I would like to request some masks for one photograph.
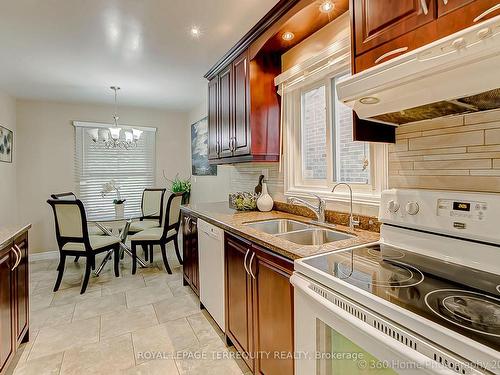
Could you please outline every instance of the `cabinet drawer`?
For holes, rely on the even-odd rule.
[[[457,32],[496,15],[500,14],[500,9],[485,15],[479,20],[476,18],[499,3],[497,0],[476,0],[471,2],[462,1],[463,4],[459,7],[455,5],[454,10],[446,13],[437,19],[399,37],[383,44],[359,56],[355,56],[354,64],[355,72],[358,73],[371,67],[382,63],[391,59]],[[450,0],[447,5],[453,5]]]
[[[355,54],[359,55],[420,27],[425,24],[432,21],[436,18],[435,0],[354,0],[355,49]]]

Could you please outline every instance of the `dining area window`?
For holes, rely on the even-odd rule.
[[[144,189],[153,187],[155,183],[156,159],[155,143],[156,135],[156,128],[140,128],[142,132],[140,139],[131,147],[107,147],[101,143],[96,143],[89,134],[89,129],[96,129],[101,130],[101,124],[75,122],[75,165],[77,194],[85,206],[89,219],[97,219],[115,214],[114,199],[120,199],[125,200],[125,211],[127,215],[139,214],[141,210],[141,202]],[[104,195],[102,187],[111,182],[119,191],[111,191]]]

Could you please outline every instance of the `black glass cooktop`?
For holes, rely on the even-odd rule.
[[[377,296],[495,349],[500,351],[500,276],[432,258],[382,244],[328,254],[305,260],[303,262],[363,290],[367,291]]]

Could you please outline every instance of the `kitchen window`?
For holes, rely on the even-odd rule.
[[[88,133],[89,129],[102,128],[105,124],[75,122],[75,166],[77,190],[77,195],[85,206],[88,218],[96,219],[114,214],[114,208],[113,201],[116,197],[116,193],[112,192],[103,197],[101,193],[103,185],[113,179],[119,187],[122,199],[126,199],[125,210],[126,214],[140,215],[141,209],[142,192],[146,188],[155,186],[155,148],[156,128],[137,128],[144,131],[136,146],[130,149],[114,148],[107,148],[103,145],[94,142]],[[120,126],[123,133],[124,126]]]
[[[346,189],[339,189],[334,193],[330,192],[337,182],[349,183],[353,188],[355,199],[358,203],[366,203],[377,204],[382,190],[387,186],[387,150],[385,145],[379,144],[353,141],[352,134],[353,110],[338,100],[335,87],[337,82],[350,74],[347,58],[340,58],[338,63],[332,63],[333,58],[325,58],[324,64],[316,59],[313,66],[308,67],[307,63],[298,68],[294,67],[276,78],[282,96],[285,157],[284,164],[286,194],[297,196],[315,193],[327,199],[338,200],[346,200]]]

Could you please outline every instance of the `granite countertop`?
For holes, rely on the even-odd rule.
[[[285,218],[292,219],[306,223],[316,223],[312,219],[280,211],[260,212],[256,211],[244,212],[240,212],[229,208],[227,202],[218,202],[216,203],[205,203],[193,204],[182,206],[182,211],[187,212],[193,215],[219,227],[231,233],[238,235],[273,251],[289,259],[293,260],[327,252],[378,241],[379,239],[379,233],[358,229],[352,230],[348,227],[335,224],[333,229],[331,224],[325,224],[328,229],[332,229],[350,234],[354,234],[357,237],[330,243],[323,245],[316,245],[306,246],[293,243],[270,234],[265,233],[244,225],[246,222],[280,218]]]
[[[16,225],[0,226],[0,249],[7,245],[8,243],[21,234],[31,228],[31,224],[25,224],[23,225]]]

